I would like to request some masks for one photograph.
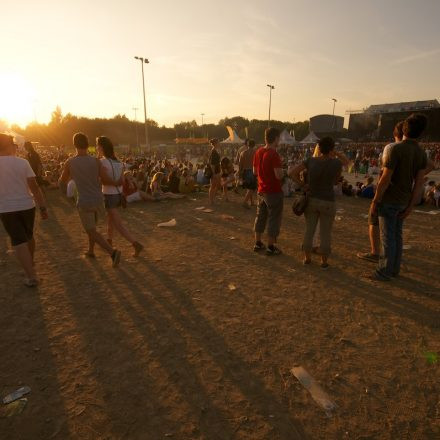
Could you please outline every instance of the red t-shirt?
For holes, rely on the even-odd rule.
[[[281,181],[275,177],[274,169],[278,168],[282,168],[281,159],[278,153],[274,149],[270,148],[260,147],[255,154],[253,164],[258,180],[258,193],[278,193],[282,191],[281,186]]]

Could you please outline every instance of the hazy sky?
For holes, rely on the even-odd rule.
[[[121,113],[133,118],[133,107],[139,107],[138,120],[143,116],[140,64],[133,55],[149,57],[150,63],[146,68],[148,116],[167,126],[183,120],[200,119],[203,111],[207,122],[216,122],[222,117],[240,115],[250,118],[267,118],[268,94],[267,82],[274,85],[272,117],[283,120],[304,120],[315,114],[332,112],[332,96],[338,99],[336,112],[343,115],[347,109],[358,109],[377,103],[438,98],[440,85],[440,0],[274,0],[270,1],[222,0],[104,0],[1,0],[0,116],[23,123],[32,120],[47,121],[56,104],[60,105],[64,113],[106,117]]]

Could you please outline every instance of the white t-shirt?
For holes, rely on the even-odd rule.
[[[123,172],[123,163],[113,160],[105,158],[101,158],[101,163],[107,174],[110,178],[116,181],[120,178]],[[102,185],[102,190],[103,194],[110,195],[118,194],[122,193],[122,186],[117,187],[110,185]]]
[[[29,189],[27,179],[36,176],[27,160],[13,156],[0,156],[0,213],[14,212],[31,209],[36,206],[33,197]]]

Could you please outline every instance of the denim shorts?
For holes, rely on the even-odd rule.
[[[117,208],[121,206],[121,194],[105,194],[104,196],[104,200],[105,208],[108,209],[112,209]]]

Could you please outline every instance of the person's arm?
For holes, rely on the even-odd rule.
[[[274,172],[275,176],[278,180],[282,180],[284,176],[284,170],[281,168],[274,168]]]
[[[371,203],[370,211],[373,215],[376,212],[378,203],[382,201],[383,196],[388,187],[389,187],[394,170],[389,168],[385,167],[379,181],[376,191],[375,195]]]
[[[99,172],[99,176],[101,181],[103,185],[114,186],[120,186],[122,183],[122,176],[116,181],[111,178],[108,174],[107,171],[102,164],[100,160],[96,159],[98,160]]]
[[[305,164],[304,163],[300,163],[292,168],[291,171],[288,172],[288,176],[292,178],[293,181],[299,185],[303,186],[303,183],[301,179],[301,173],[302,173],[307,169]]]
[[[28,187],[32,194],[36,203],[40,210],[41,215],[43,219],[47,219],[48,217],[46,205],[46,203],[42,192],[36,181],[36,177],[28,177],[27,180]]]
[[[350,161],[344,153],[334,150],[333,156],[341,161],[343,167],[347,167],[349,165]]]
[[[70,173],[69,162],[68,160],[65,164],[62,172],[58,182],[60,184],[67,184],[71,178]]]
[[[422,190],[424,183],[424,179],[426,174],[428,174],[427,169],[419,170],[416,176],[409,204],[407,207],[399,216],[402,219],[406,219],[412,211],[414,207],[419,201]]]

